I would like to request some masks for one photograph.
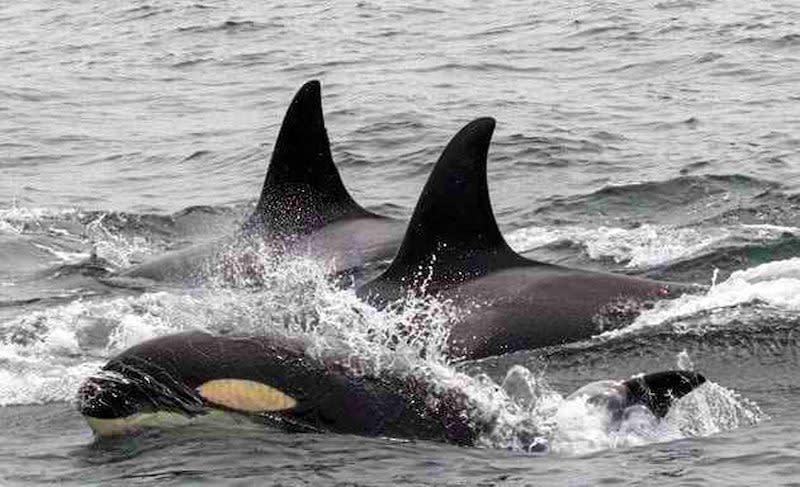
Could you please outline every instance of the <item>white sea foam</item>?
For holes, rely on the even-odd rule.
[[[176,297],[163,292],[97,302],[80,300],[68,304],[30,313],[0,325],[0,356],[2,379],[0,383],[0,405],[61,401],[71,401],[81,381],[102,364],[105,358],[145,339],[182,330],[189,315],[193,314],[190,297]]]
[[[613,227],[586,228],[577,226],[554,229],[542,229],[535,227],[520,229],[508,235],[508,242],[515,250],[526,251],[561,241],[568,241],[582,245],[588,256],[593,260],[609,259],[630,268],[639,268],[655,266],[690,256],[709,248],[731,235],[727,229],[717,229],[700,232],[695,229],[646,224],[632,229]]]
[[[73,264],[89,258],[90,254],[85,252],[75,252],[65,251],[52,246],[36,243],[32,243],[33,246],[53,255],[55,258],[53,263]]]
[[[46,220],[62,218],[71,218],[80,214],[79,210],[72,208],[31,208],[20,206],[15,204],[7,208],[0,208],[0,232],[12,234],[23,234],[27,224],[34,223],[38,223]]]
[[[79,385],[84,379],[99,369],[103,363],[99,361],[87,361],[72,365],[47,364],[43,361],[22,366],[17,363],[18,370],[4,368],[0,370],[0,406],[4,406],[20,404],[39,404],[55,402],[70,401],[75,395]]]
[[[603,449],[639,446],[650,443],[672,441],[683,438],[712,435],[717,433],[755,424],[766,417],[754,402],[741,397],[733,391],[713,382],[707,382],[675,403],[665,418],[659,419],[644,409],[637,407],[629,408],[621,422],[614,424],[607,409],[587,402],[585,396],[563,401],[553,419],[553,428],[551,434],[551,450],[563,454],[583,454]]]
[[[266,285],[256,288],[225,287],[191,291],[146,293],[135,297],[122,297],[105,300],[79,300],[21,316],[0,325],[0,346],[7,360],[17,365],[4,369],[20,380],[38,374],[45,376],[67,364],[104,359],[149,338],[191,329],[198,329],[221,333],[257,334],[265,331],[282,330],[288,333],[310,335],[318,352],[343,342],[355,357],[371,359],[375,367],[395,367],[399,361],[411,367],[425,355],[427,362],[446,361],[443,349],[452,312],[447,304],[434,301],[409,299],[409,306],[399,311],[379,311],[357,298],[352,290],[340,290],[329,281],[324,268],[308,259],[292,259],[267,266],[260,277]],[[18,392],[6,392],[0,401],[7,404],[38,400]],[[77,388],[78,382],[71,384],[71,393],[58,399],[69,400]]]
[[[712,287],[706,293],[694,295],[685,295],[673,300],[659,302],[652,309],[644,311],[631,325],[621,329],[608,331],[598,338],[602,339],[614,338],[644,329],[669,324],[676,333],[695,332],[714,329],[728,325],[730,316],[716,313],[739,306],[756,303],[768,306],[780,311],[794,313],[800,311],[800,258],[792,258],[786,260],[767,263],[748,269],[734,272],[727,280]],[[685,319],[702,314],[706,319],[701,321]]]
[[[738,225],[727,227],[706,228],[702,230],[664,225],[645,224],[634,228],[605,227],[591,228],[571,226],[552,228],[528,227],[511,232],[507,237],[509,243],[515,250],[524,252],[562,241],[567,241],[581,245],[590,259],[598,260],[610,259],[629,268],[647,268],[665,264],[690,257],[712,249],[735,239],[740,246],[742,241],[757,243],[776,239],[786,234],[800,235],[800,228],[769,225]]]
[[[8,220],[0,219],[0,233],[18,234],[22,233],[23,225],[17,222],[9,221]]]
[[[109,214],[99,213],[85,225],[81,222],[88,216],[82,210],[75,208],[30,208],[18,206],[8,208],[0,209],[0,232],[20,235],[24,233],[46,234],[50,239],[44,241],[32,242],[33,246],[48,253],[53,256],[52,264],[74,264],[89,258],[93,254],[108,261],[118,268],[124,268],[162,249],[163,245],[150,241],[142,236],[121,234],[107,228],[105,222]],[[65,224],[69,229],[63,228]]]
[[[80,210],[76,208],[58,208],[38,207],[32,208],[16,205],[6,208],[0,208],[0,221],[19,223],[34,222],[40,221],[46,219],[61,218],[80,214]]]
[[[767,417],[755,403],[716,383],[707,382],[675,403],[665,418],[661,419],[639,406],[628,408],[620,421],[614,420],[610,411],[605,407],[590,402],[585,394],[572,397],[559,394],[550,387],[544,375],[534,373],[519,365],[509,370],[501,388],[487,383],[477,388],[468,386],[464,389],[469,392],[479,391],[477,405],[495,415],[497,424],[493,430],[481,438],[481,444],[490,447],[530,451],[549,451],[564,455],[579,455],[612,448],[623,448],[698,436],[705,436],[757,423]],[[683,352],[676,357],[679,367],[692,360]]]
[[[157,245],[140,236],[127,237],[111,231],[103,224],[108,214],[101,214],[85,226],[85,233],[92,246],[93,251],[97,257],[107,260],[117,267],[122,268],[130,266],[135,261],[140,260],[159,249]]]

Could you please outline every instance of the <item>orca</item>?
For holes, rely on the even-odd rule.
[[[354,273],[374,264],[391,260],[399,245],[407,222],[372,213],[356,203],[345,188],[332,157],[329,140],[324,122],[319,81],[313,80],[306,83],[298,90],[286,113],[276,141],[260,197],[255,209],[235,235],[156,257],[121,273],[125,277],[138,277],[156,280],[191,282],[201,280],[208,274],[228,271],[247,270],[258,262],[254,255],[266,250],[282,254],[306,256],[325,262],[332,274]]]
[[[601,380],[587,384],[570,394],[566,399],[568,401],[582,399],[591,404],[602,407],[609,413],[612,423],[617,424],[635,409],[642,408],[658,418],[662,418],[666,416],[674,400],[684,396],[706,381],[705,377],[697,373],[683,370],[672,370],[640,375],[627,380]]]
[[[357,288],[357,294],[378,307],[399,304],[408,296],[431,296],[452,303],[461,314],[452,324],[448,341],[450,356],[473,359],[582,340],[630,320],[654,300],[675,297],[694,288],[684,285],[622,275],[569,268],[528,259],[513,251],[502,236],[492,211],[487,182],[487,155],[495,124],[494,118],[479,118],[466,125],[451,140],[436,163],[422,192],[397,255],[382,275]]]
[[[78,408],[97,437],[134,434],[147,429],[187,423],[195,418],[226,412],[260,423],[294,432],[324,432],[438,441],[468,446],[474,445],[481,435],[492,430],[496,419],[473,409],[469,398],[463,391],[431,382],[430,378],[409,368],[403,370],[371,369],[367,360],[350,357],[339,347],[322,354],[309,354],[309,337],[272,334],[259,336],[217,336],[202,332],[189,332],[152,339],[134,346],[111,359],[102,370],[84,382],[78,392]],[[653,374],[615,384],[614,390],[622,398],[613,408],[641,405],[662,418],[674,402],[706,381],[700,373],[673,371]]]

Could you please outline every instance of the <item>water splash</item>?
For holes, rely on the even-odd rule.
[[[583,247],[588,257],[594,260],[610,260],[618,264],[623,264],[629,268],[646,268],[678,260],[693,255],[710,248],[728,238],[731,233],[726,229],[715,229],[701,232],[695,229],[674,227],[662,225],[645,224],[632,229],[615,227],[586,228],[582,227],[543,228],[531,227],[518,230],[508,236],[509,245],[517,251],[526,251],[563,241],[574,242]]]
[[[237,268],[228,266],[226,276],[212,276],[210,288],[192,290],[178,289],[104,300],[79,299],[68,304],[32,312],[0,324],[0,345],[10,366],[2,368],[21,380],[32,374],[48,375],[59,367],[103,360],[145,339],[192,329],[199,329],[222,334],[257,334],[279,330],[286,333],[309,335],[318,353],[342,344],[355,359],[371,361],[377,369],[397,367],[400,363],[410,370],[428,363],[447,363],[444,348],[450,323],[455,313],[448,304],[429,299],[409,299],[407,307],[393,311],[379,311],[358,299],[353,290],[342,290],[330,281],[325,267],[310,259],[281,259],[264,252],[259,273],[260,287],[230,287],[230,279],[240,283],[246,282],[249,274],[236,277],[230,273]],[[24,395],[10,394],[0,401],[7,403],[27,402]],[[57,397],[61,400],[70,400],[79,383],[74,382],[69,395]],[[219,280],[221,287],[214,287],[215,278]]]
[[[575,243],[582,247],[589,258],[593,260],[609,260],[632,269],[641,269],[650,268],[686,259],[728,244],[739,246],[748,243],[758,244],[779,239],[787,234],[800,235],[800,229],[793,227],[770,225],[757,225],[747,224],[699,229],[666,225],[644,224],[634,228],[607,227],[589,228],[577,226],[568,226],[556,228],[529,227],[517,230],[507,236],[509,244],[517,251],[524,252],[565,241]]]
[[[591,400],[586,395],[562,396],[551,387],[543,373],[535,373],[517,364],[510,369],[500,387],[484,377],[475,378],[480,387],[464,384],[464,390],[475,394],[477,408],[486,408],[485,414],[494,414],[495,427],[481,439],[481,446],[532,452],[551,452],[563,455],[581,455],[605,449],[624,448],[691,437],[706,436],[741,427],[754,425],[767,418],[757,404],[716,383],[708,382],[675,403],[665,418],[659,419],[643,406],[627,407],[620,420],[607,407]],[[692,361],[684,353],[677,356],[678,364]]]
[[[707,382],[694,394],[690,394],[676,404],[668,416],[668,421],[683,435],[688,437],[697,436],[707,436],[743,427],[752,426],[768,418],[755,402],[743,397],[736,392],[713,382]]]
[[[163,245],[148,240],[142,236],[127,236],[109,229],[104,223],[109,214],[101,213],[87,224],[85,228],[85,237],[91,245],[93,255],[109,262],[118,268],[128,267],[133,263],[143,260],[146,256],[151,255],[162,249]]]
[[[44,222],[74,218],[80,215],[80,211],[76,208],[48,208],[44,207],[36,208],[30,208],[22,206],[18,206],[16,203],[7,208],[0,208],[0,230],[18,234],[24,232],[27,225],[38,225]]]
[[[723,328],[729,327],[732,317],[745,316],[747,306],[758,306],[761,311],[779,315],[786,313],[793,314],[800,310],[800,258],[792,258],[786,260],[771,262],[748,269],[734,272],[728,279],[710,288],[703,294],[685,295],[673,300],[658,302],[652,309],[642,312],[631,325],[621,329],[608,331],[599,336],[599,340],[618,338],[625,335],[670,325],[675,333],[702,333]],[[701,316],[702,320],[693,319]]]

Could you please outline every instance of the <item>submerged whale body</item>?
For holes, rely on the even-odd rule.
[[[248,337],[222,337],[199,332],[192,332],[158,338],[136,345],[109,361],[102,371],[84,383],[78,392],[78,407],[97,436],[111,436],[131,433],[221,411],[225,411],[291,431],[311,431],[432,440],[472,446],[479,437],[493,427],[493,419],[474,412],[468,397],[461,391],[432,384],[428,378],[409,372],[370,372],[368,364],[353,364],[353,358],[334,351],[322,358],[306,354],[309,343],[306,338],[271,335]],[[706,381],[703,376],[694,372],[673,371],[648,375],[615,384],[612,388],[618,400],[608,407],[616,409],[640,404],[662,418],[674,402]],[[607,401],[608,387],[592,396]]]
[[[398,247],[405,228],[405,222],[372,213],[356,203],[347,191],[334,164],[323,116],[319,81],[310,81],[301,87],[290,104],[277,137],[261,194],[255,210],[235,235],[160,256],[136,266],[122,273],[124,277],[138,277],[160,280],[191,282],[201,279],[207,274],[232,268],[242,268],[246,271],[257,260],[252,254],[266,251],[311,257],[327,264],[333,274],[356,272],[371,264],[391,259]]]
[[[471,359],[582,340],[631,318],[656,299],[674,297],[690,289],[686,286],[635,277],[568,268],[527,259],[511,250],[499,230],[490,203],[486,170],[488,150],[495,123],[493,118],[480,118],[468,124],[452,138],[437,162],[421,194],[399,250],[389,267],[378,277],[356,290],[360,296],[379,306],[385,306],[411,295],[432,295],[451,302],[464,312],[452,325],[449,340],[450,355]]]

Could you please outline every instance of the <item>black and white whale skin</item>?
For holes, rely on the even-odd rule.
[[[121,273],[124,277],[139,277],[165,281],[190,282],[200,280],[209,272],[244,269],[258,260],[249,257],[250,252],[263,252],[266,246],[272,251],[314,258],[326,263],[333,274],[353,272],[374,263],[390,260],[395,254],[404,233],[406,222],[375,214],[359,206],[346,190],[333,160],[323,115],[319,81],[309,81],[301,87],[290,104],[277,137],[261,194],[255,210],[236,234],[219,240],[159,256]]]
[[[622,275],[568,268],[527,259],[510,249],[499,230],[490,203],[486,171],[488,150],[495,123],[493,118],[480,118],[468,124],[452,138],[435,165],[419,199],[399,251],[390,266],[378,277],[357,289],[359,295],[378,306],[400,301],[408,295],[431,295],[453,302],[465,315],[452,324],[449,342],[451,356],[473,359],[581,340],[597,334],[610,324],[632,319],[644,307],[659,299],[675,297],[695,287]]]
[[[223,337],[200,332],[191,332],[153,339],[134,346],[108,362],[101,372],[87,380],[78,391],[78,408],[97,436],[124,435],[221,411],[243,415],[255,421],[295,431],[312,431],[439,441],[462,445],[473,445],[480,436],[494,427],[493,419],[476,412],[469,398],[459,390],[431,383],[429,378],[409,371],[388,371],[370,372],[368,365],[342,353],[332,352],[321,358],[306,353],[309,342],[306,338],[275,335],[244,337]],[[625,408],[638,403],[662,418],[673,402],[706,381],[701,374],[673,370],[613,384],[612,389],[616,402],[608,401],[608,387],[598,389],[597,396],[614,408]]]

